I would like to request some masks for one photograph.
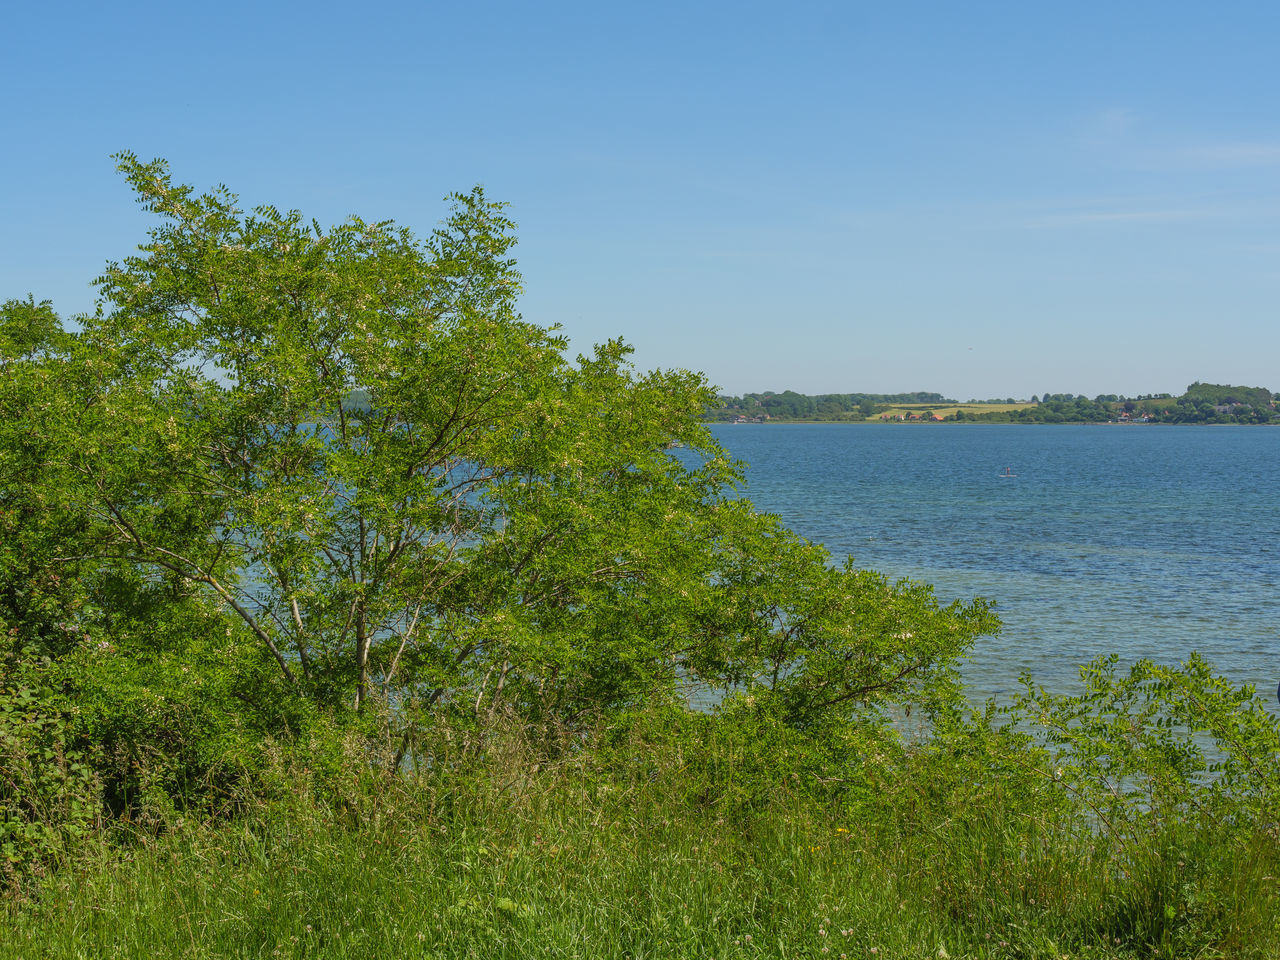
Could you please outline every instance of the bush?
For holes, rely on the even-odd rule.
[[[49,662],[9,648],[0,655],[0,879],[13,884],[43,873],[92,827],[100,812],[98,782],[83,753],[69,745],[68,701],[59,685],[50,675]]]

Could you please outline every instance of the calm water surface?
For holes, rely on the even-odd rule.
[[[712,432],[733,456],[749,463],[746,495],[801,534],[826,545],[838,559],[851,554],[860,566],[932,583],[941,602],[981,595],[993,599],[1005,626],[999,637],[980,639],[965,672],[976,697],[1008,694],[1024,669],[1051,688],[1069,690],[1077,680],[1077,666],[1103,653],[1175,663],[1198,650],[1236,683],[1252,682],[1274,705],[1280,655],[1280,429],[1259,427],[1012,425],[831,425],[716,425]]]

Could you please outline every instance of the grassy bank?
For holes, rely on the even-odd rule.
[[[234,818],[215,820],[173,816],[115,825],[9,901],[1,918],[0,957],[708,957],[983,957],[1272,957],[1280,955],[1280,859],[1275,832],[1239,824],[1154,822],[1140,839],[1116,842],[1086,823],[1050,779],[1011,772],[1003,781],[971,782],[972,762],[954,749],[877,746],[857,765],[853,789],[833,788],[809,761],[783,755],[766,777],[743,741],[712,736],[700,745],[649,736],[548,760],[517,741],[494,742],[449,771],[370,781],[335,800],[314,792],[310,771],[280,768],[271,800],[248,799]]]

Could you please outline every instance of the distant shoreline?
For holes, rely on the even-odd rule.
[[[1148,424],[1155,423],[1236,424],[1266,424],[1280,422],[1280,398],[1265,388],[1193,382],[1182,395],[1150,394],[1131,397],[1108,393],[1091,398],[1070,393],[1033,395],[1030,400],[1004,399],[957,401],[937,393],[883,394],[862,393],[805,395],[793,391],[756,393],[739,396],[722,395],[703,413],[706,421],[736,423],[784,422],[891,423],[939,422]]]
[[[783,419],[779,418],[765,421],[748,421],[742,422],[718,420],[703,420],[706,424],[728,426],[810,425],[874,426],[879,427],[968,426],[1110,426],[1119,427],[1142,426],[1271,426],[1280,425],[1280,421],[1268,423],[1213,423],[1191,422],[1179,423],[1155,421],[1144,423],[1129,423],[1121,421],[1066,421],[1058,422],[1015,420],[1005,421],[988,421],[979,419],[928,421],[891,421],[838,419],[818,420]]]
[[[990,421],[977,419],[907,422],[900,421],[860,420],[842,419],[814,420],[771,419],[767,421],[749,421],[743,422],[716,420],[704,420],[708,425],[725,426],[764,426],[775,425],[798,426],[823,426],[834,425],[855,427],[994,426],[1087,426],[1110,427],[1159,427],[1182,426],[1205,427],[1269,427],[1280,426],[1280,420],[1263,423],[1237,422],[1172,422],[1152,421],[1145,423],[1130,423],[1122,421],[1067,421],[1055,422],[1026,420]]]

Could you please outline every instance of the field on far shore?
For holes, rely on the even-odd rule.
[[[925,418],[935,415],[946,418],[953,416],[959,411],[963,411],[967,416],[1035,408],[1037,404],[1029,402],[1020,403],[951,403],[894,404],[875,414],[871,419],[878,419],[886,415],[893,417],[901,416],[905,418],[913,414]]]

